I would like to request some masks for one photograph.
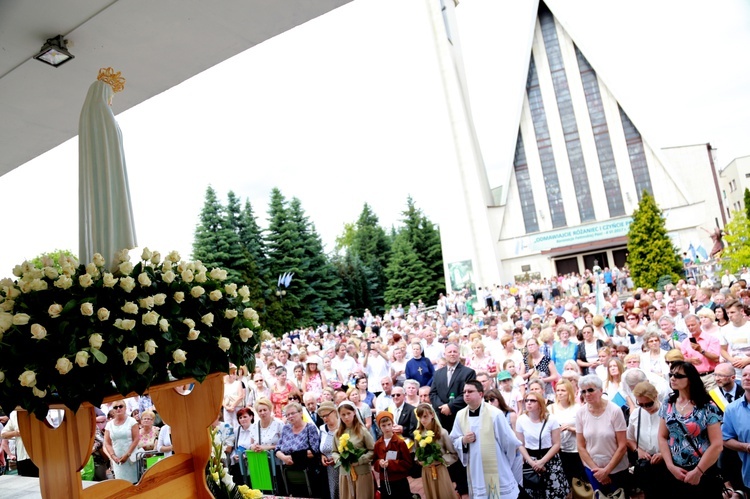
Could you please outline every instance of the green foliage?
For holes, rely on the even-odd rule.
[[[403,231],[397,235],[392,248],[392,254],[388,265],[385,270],[388,281],[385,293],[385,303],[396,305],[424,299],[426,295],[431,294],[428,290],[429,281],[427,267],[416,252],[408,237],[407,232]]]
[[[391,248],[391,241],[379,223],[379,219],[366,202],[355,225],[355,229],[350,248],[353,256],[357,257],[363,266],[367,281],[365,288],[368,290],[362,309],[367,308],[373,310],[381,310],[385,307],[383,297],[386,286],[385,268],[388,264]]]
[[[748,219],[750,219],[750,189],[746,188],[744,192],[744,199],[743,199],[745,210],[745,214]]]
[[[60,258],[61,256],[78,259],[77,257],[71,250],[65,250],[58,249],[47,253],[43,253],[32,259],[31,262],[35,267],[41,269],[47,266],[52,267],[61,272]]]
[[[656,288],[659,278],[670,274],[676,283],[682,270],[682,263],[678,251],[667,234],[664,218],[653,197],[644,190],[638,207],[633,214],[633,220],[628,233],[628,266],[636,286],[646,288]]]
[[[731,272],[737,271],[743,266],[750,264],[750,228],[748,218],[744,210],[733,212],[730,222],[725,226],[725,239],[727,244],[722,254],[723,266]]]

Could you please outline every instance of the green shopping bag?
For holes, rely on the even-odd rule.
[[[89,481],[93,480],[95,472],[95,467],[93,455],[91,455],[87,463],[81,471],[81,478],[85,481]]]
[[[265,491],[273,490],[273,484],[270,466],[267,452],[263,451],[259,452],[250,451],[246,451],[248,472],[251,482],[251,488]]]
[[[165,457],[162,455],[154,455],[156,456],[148,457],[146,459],[146,469],[150,468],[159,461]]]

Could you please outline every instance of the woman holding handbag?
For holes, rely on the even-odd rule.
[[[647,499],[665,497],[669,491],[664,487],[666,470],[658,442],[658,434],[660,418],[658,413],[661,406],[658,399],[658,390],[650,383],[645,381],[637,384],[633,389],[633,393],[638,409],[631,413],[627,434],[627,445],[634,458],[631,462],[633,466],[633,486],[641,490]]]
[[[516,433],[523,446],[519,447],[524,460],[524,475],[523,486],[526,493],[533,499],[565,499],[570,491],[570,485],[565,475],[559,455],[560,445],[560,424],[554,415],[548,414],[545,400],[541,393],[531,392],[524,397],[525,412],[516,421]]]
[[[695,366],[687,362],[674,361],[670,368],[670,386],[674,391],[660,410],[659,447],[668,470],[667,479],[670,492],[677,496],[696,497],[703,499],[718,499],[722,497],[723,485],[716,464],[723,445],[721,425],[723,418],[718,408],[712,401],[703,384]]]

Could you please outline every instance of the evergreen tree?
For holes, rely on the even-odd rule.
[[[745,213],[747,218],[750,219],[750,189],[746,188],[744,192],[744,198],[743,203],[744,201]]]
[[[404,230],[397,235],[393,243],[391,257],[388,265],[385,270],[387,285],[384,297],[386,307],[424,299],[432,293],[428,289],[428,270],[425,264],[419,257]]]
[[[667,275],[672,276],[673,282],[677,282],[682,271],[682,263],[678,251],[667,234],[664,218],[653,197],[645,189],[638,207],[633,214],[633,220],[628,233],[628,265],[636,287],[655,288],[660,277]]]
[[[348,248],[344,255],[335,255],[332,260],[332,264],[341,283],[344,294],[343,300],[350,305],[347,313],[357,316],[362,316],[366,308],[371,308],[373,291],[371,286],[374,281],[369,273],[369,269],[364,265],[359,257],[352,251]]]
[[[206,192],[206,199],[200,215],[193,246],[193,259],[201,261],[209,270],[218,267],[225,269],[228,273],[228,282],[241,282],[241,269],[244,265],[238,236],[234,229],[225,209],[220,203],[213,188],[209,186]]]
[[[372,310],[382,310],[384,306],[383,297],[386,285],[385,269],[388,264],[390,252],[390,241],[383,228],[379,226],[379,219],[366,202],[355,225],[349,249],[365,268],[368,281],[365,287],[369,292],[363,296],[363,306]],[[344,237],[349,238],[345,231]]]
[[[265,324],[266,312],[266,301],[271,290],[266,258],[266,253],[261,231],[256,219],[250,202],[247,199],[237,222],[240,243],[245,253],[246,264],[243,274],[243,282],[249,286],[251,306],[261,315],[261,323]]]
[[[292,271],[295,275],[288,289],[275,289],[275,293],[285,292],[274,296],[267,307],[268,313],[267,317],[269,330],[276,335],[280,335],[295,328],[300,314],[300,300],[298,292],[301,286],[298,277],[300,269],[300,262],[303,252],[297,243],[299,236],[297,228],[290,218],[287,203],[281,192],[278,188],[274,188],[271,193],[268,213],[269,225],[266,233],[265,242],[268,258],[268,267],[272,286],[276,285],[278,276]]]
[[[723,267],[734,273],[750,263],[750,223],[744,210],[733,212],[730,222],[725,226],[725,234],[726,246],[722,253]],[[745,194],[747,197],[747,189]]]
[[[227,281],[239,284],[246,284],[246,268],[248,264],[247,254],[242,245],[240,239],[241,211],[240,201],[231,189],[227,196],[227,206],[225,212],[225,229],[223,230],[224,242],[226,249],[227,258],[223,267],[228,273]]]
[[[445,278],[443,266],[442,250],[439,231],[433,223],[416,206],[410,195],[407,199],[407,207],[403,214],[404,229],[402,229],[421,261],[425,264],[427,285],[425,301],[434,302],[437,298],[439,293],[445,289]]]

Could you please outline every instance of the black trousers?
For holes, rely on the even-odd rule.
[[[469,491],[468,490],[468,484],[467,471],[464,465],[460,461],[456,461],[455,463],[448,467],[449,474],[451,479],[456,485],[456,489],[459,495],[467,495]]]
[[[385,480],[381,479],[379,488],[382,499],[388,498],[401,499],[410,499],[412,495],[409,484],[408,479],[405,478],[393,481],[389,480],[386,484]]]
[[[39,477],[39,471],[37,467],[31,459],[25,459],[17,462],[17,471],[20,476],[33,477]]]

